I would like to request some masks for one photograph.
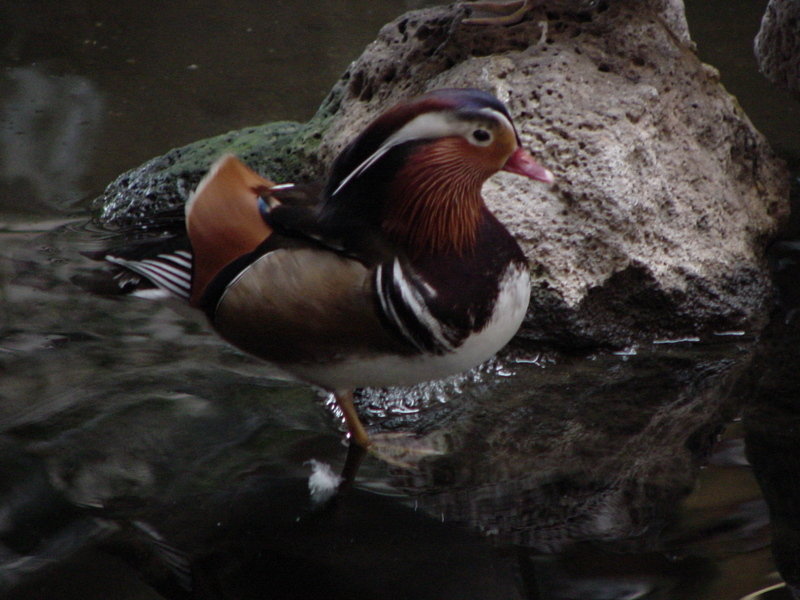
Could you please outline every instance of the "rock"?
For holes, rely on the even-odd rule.
[[[762,327],[772,288],[762,250],[788,213],[788,172],[721,84],[716,70],[698,61],[688,35],[682,3],[677,0],[594,2],[592,10],[579,10],[564,1],[530,10],[524,21],[511,27],[463,25],[468,9],[461,5],[414,11],[388,24],[336,84],[317,115],[306,125],[284,125],[282,130],[258,128],[213,141],[216,153],[204,142],[179,150],[167,172],[157,163],[147,163],[141,189],[152,190],[151,182],[172,186],[172,192],[156,187],[172,203],[180,201],[212,157],[243,138],[253,143],[245,157],[261,172],[303,178],[319,177],[336,154],[371,120],[397,101],[440,87],[478,87],[494,93],[509,106],[524,145],[557,175],[552,189],[504,173],[494,177],[483,190],[489,206],[519,239],[530,260],[534,277],[531,308],[522,331],[524,337],[562,346],[623,345],[639,340]],[[122,188],[117,182],[101,198],[107,221],[125,220],[141,203],[135,184]],[[254,138],[269,134],[260,145]]]
[[[791,91],[796,95],[800,95],[800,4],[790,0],[770,0],[763,18],[760,29],[755,41],[755,54],[761,71],[769,80],[780,87]]]
[[[125,226],[134,225],[149,214],[183,204],[202,178],[209,167],[223,152],[232,152],[248,162],[254,168],[277,180],[290,179],[304,155],[291,143],[302,137],[309,127],[293,122],[277,122],[258,127],[253,127],[200,141],[171,151],[119,176],[94,203],[101,221],[111,226]]]

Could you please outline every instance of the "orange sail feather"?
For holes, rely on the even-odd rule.
[[[207,286],[224,267],[238,258],[252,251],[272,233],[272,229],[265,223],[260,213],[258,203],[260,196],[266,196],[275,184],[257,174],[232,155],[226,155],[217,161],[186,204],[186,222],[193,253],[194,268],[190,301],[192,305],[197,306]]]

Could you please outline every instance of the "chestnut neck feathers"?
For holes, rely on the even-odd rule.
[[[382,223],[383,230],[392,241],[405,249],[412,261],[425,254],[462,254],[474,246],[477,231],[482,215],[483,200],[481,194],[481,188],[488,175],[473,168],[459,153],[460,140],[456,138],[447,138],[427,144],[412,155],[410,160],[398,171],[390,188]]]
[[[461,255],[473,247],[483,213],[482,186],[486,179],[501,169],[518,146],[518,138],[505,107],[494,96],[475,90],[439,90],[387,112],[370,126],[344,150],[334,164],[320,211],[320,222],[341,230],[377,230],[412,259],[427,254],[451,253]]]

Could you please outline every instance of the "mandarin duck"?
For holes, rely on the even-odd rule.
[[[470,369],[490,358],[513,337],[525,316],[531,291],[526,259],[515,239],[485,206],[481,193],[482,184],[500,169],[549,184],[554,177],[523,148],[506,107],[491,94],[469,89],[438,90],[395,106],[376,119],[336,157],[326,184],[315,192],[301,185],[277,185],[254,172],[230,154],[219,159],[186,202],[183,233],[153,247],[137,246],[134,252],[105,252],[102,257],[116,266],[119,285],[129,292],[152,296],[154,291],[179,297],[205,313],[214,330],[235,347],[278,366],[303,381],[332,392],[343,413],[352,441],[365,448],[371,443],[353,405],[354,388],[403,386],[446,377]]]

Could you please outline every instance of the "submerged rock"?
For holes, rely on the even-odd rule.
[[[98,202],[107,223],[127,223],[148,210],[181,202],[215,156],[224,151],[236,151],[256,169],[278,181],[321,177],[336,154],[371,120],[398,101],[428,90],[445,87],[477,87],[494,93],[508,105],[524,143],[557,177],[551,189],[502,173],[491,180],[484,191],[488,204],[523,244],[534,274],[531,310],[521,333],[526,337],[563,346],[622,345],[634,340],[761,327],[772,288],[762,250],[788,212],[788,173],[721,83],[715,70],[697,60],[679,1],[640,0],[590,3],[591,9],[562,2],[532,9],[521,23],[509,27],[465,25],[468,10],[463,4],[411,12],[388,24],[334,87],[318,113],[307,125],[281,124],[249,129],[178,149],[117,180]]]

